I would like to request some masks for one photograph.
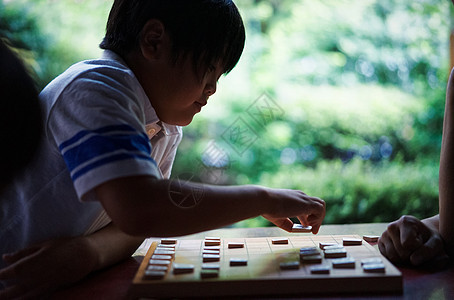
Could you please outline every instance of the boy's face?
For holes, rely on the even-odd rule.
[[[222,74],[222,69],[219,63],[210,67],[205,74],[196,74],[193,62],[190,55],[186,55],[184,59],[180,59],[176,64],[173,62],[171,38],[160,21],[152,19],[144,26],[139,51],[134,51],[127,56],[126,61],[136,75],[147,95],[160,120],[168,124],[184,126],[188,125],[192,120],[195,114],[201,111],[202,107],[207,104],[208,98],[216,92],[217,81]]]
[[[205,74],[196,74],[191,60],[189,54],[183,62],[181,61],[174,65],[169,55],[168,59],[162,63],[159,69],[159,76],[155,78],[156,82],[150,82],[147,89],[151,90],[148,94],[152,105],[161,121],[170,124],[184,126],[190,124],[195,114],[199,113],[207,103],[208,98],[216,92],[217,82],[222,73],[219,65],[215,66],[211,66]]]

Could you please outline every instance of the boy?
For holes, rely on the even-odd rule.
[[[443,129],[442,147],[440,158],[439,181],[439,214],[423,220],[419,220],[412,216],[402,216],[400,219],[389,224],[387,229],[382,235],[379,241],[379,250],[393,262],[407,264],[415,266],[424,266],[432,268],[439,268],[446,267],[454,254],[454,206],[453,208],[454,187],[453,183],[454,177],[454,120],[453,116],[454,100],[454,69],[452,69],[447,88]]]
[[[181,127],[189,124],[215,91],[218,78],[234,68],[244,48],[245,32],[239,12],[231,0],[116,0],[113,5],[107,25],[106,35],[100,47],[106,50],[101,59],[79,63],[70,68],[46,87],[41,94],[45,117],[45,137],[39,158],[21,180],[6,192],[6,212],[1,221],[1,249],[3,253],[26,249],[3,257],[9,266],[0,272],[0,279],[14,279],[18,281],[6,289],[9,296],[18,295],[24,287],[34,286],[37,294],[58,285],[47,280],[39,282],[41,263],[47,256],[49,264],[60,258],[59,267],[63,269],[47,275],[60,285],[77,280],[93,270],[101,268],[129,256],[146,236],[173,236],[184,235],[227,225],[243,219],[262,215],[281,228],[291,230],[292,222],[288,217],[298,217],[303,224],[313,226],[313,234],[317,233],[325,214],[325,202],[300,191],[272,189],[255,186],[223,187],[180,182],[168,179],[177,148],[182,136]],[[203,191],[201,200],[192,208],[182,208],[174,204],[170,196],[174,191],[189,196],[193,190]],[[41,243],[51,238],[55,241]]]

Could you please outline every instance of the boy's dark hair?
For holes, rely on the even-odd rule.
[[[236,65],[243,51],[245,40],[245,31],[242,19],[237,8],[232,0],[115,0],[108,19],[105,37],[100,45],[101,49],[109,49],[123,57],[138,46],[142,29],[148,20],[157,19],[161,21],[171,36],[173,57],[175,63],[181,58],[191,54],[196,71],[200,65],[206,69],[212,64],[220,61],[223,67],[223,74],[230,72]]]
[[[38,98],[38,92],[34,82],[21,61],[3,41],[0,36],[0,109],[1,113],[0,122],[0,139],[2,143],[0,150],[0,190],[8,184],[14,176],[26,166],[32,159],[38,147],[42,131],[42,118]]]

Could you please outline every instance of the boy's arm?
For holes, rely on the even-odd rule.
[[[317,198],[308,196],[301,191],[272,189],[255,186],[238,186],[234,187],[216,186],[171,180],[164,180],[156,179],[150,176],[136,176],[113,180],[96,187],[96,195],[113,221],[128,234],[144,236],[176,236],[190,234],[224,226],[245,219],[262,215],[283,229],[290,231],[292,223],[288,217],[298,217],[302,223],[313,227],[313,233],[317,233],[325,214],[325,202]],[[193,206],[184,204],[193,203]]]
[[[0,291],[0,299],[32,299],[48,294],[61,287],[77,282],[93,271],[109,266],[131,256],[143,240],[143,238],[132,237],[125,234],[117,228],[113,223],[89,236],[84,236],[47,241],[27,248],[14,253],[4,255],[3,259],[9,265],[0,270],[0,279],[11,283],[6,289]]]
[[[454,254],[454,175],[454,100],[454,68],[453,70],[448,83],[446,97],[442,144],[440,158],[439,181],[439,225],[440,233],[446,244],[447,253],[452,257]]]

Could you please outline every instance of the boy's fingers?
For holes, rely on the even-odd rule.
[[[6,263],[10,264],[14,263],[23,258],[31,255],[40,249],[38,248],[40,247],[29,247],[12,253],[4,254],[2,258]]]
[[[286,232],[290,232],[292,231],[293,223],[289,218],[266,218],[274,224],[282,229],[288,231]]]

